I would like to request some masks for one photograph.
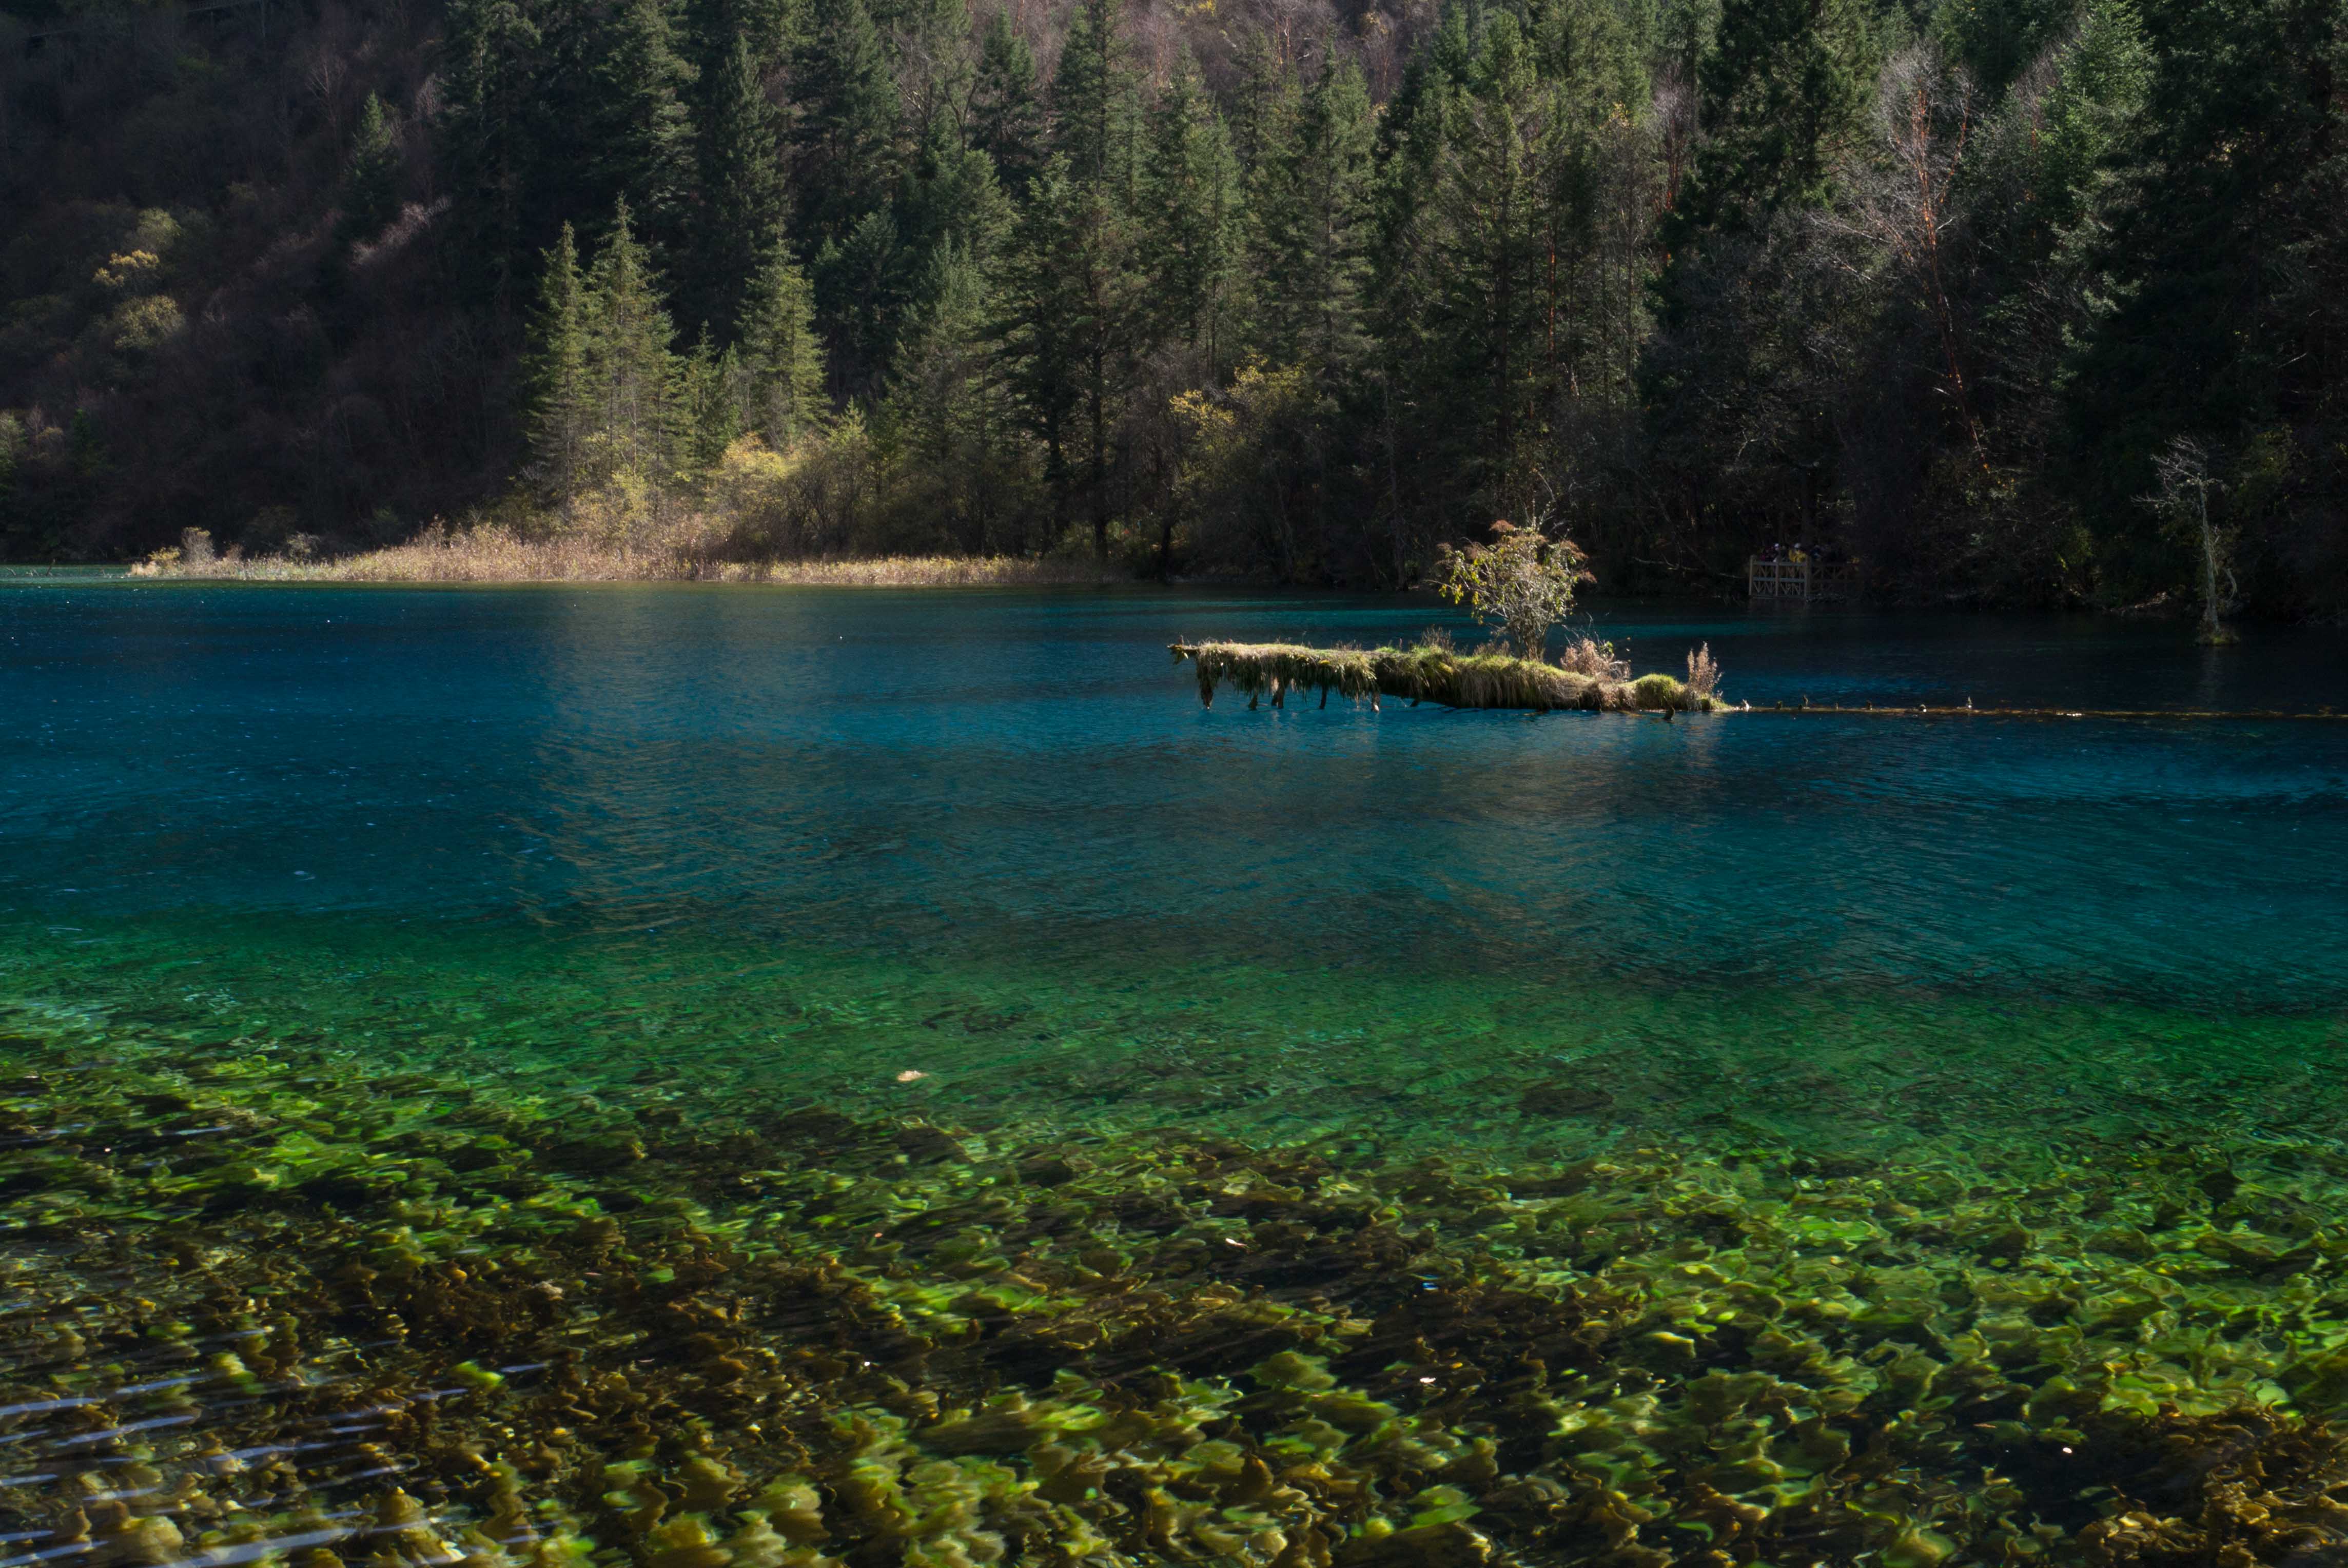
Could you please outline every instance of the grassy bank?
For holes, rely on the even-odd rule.
[[[1487,652],[1467,653],[1436,642],[1406,649],[1317,649],[1292,645],[1173,644],[1176,660],[1195,660],[1201,702],[1210,707],[1217,689],[1226,683],[1248,696],[1251,708],[1267,695],[1276,707],[1292,692],[1318,694],[1323,706],[1331,693],[1351,699],[1368,698],[1375,707],[1381,696],[1467,708],[1640,712],[1713,712],[1728,707],[1710,687],[1716,676],[1706,654],[1702,668],[1691,658],[1692,683],[1660,672],[1634,677],[1609,657],[1584,657],[1581,668]]]
[[[669,534],[649,541],[566,533],[533,534],[499,523],[460,531],[431,531],[411,542],[326,561],[287,553],[250,557],[196,547],[161,552],[130,569],[139,577],[279,582],[418,583],[638,582],[683,581],[873,587],[1093,584],[1131,581],[1124,567],[1086,555],[1014,556],[903,555],[858,559],[744,560],[722,558],[688,535]]]

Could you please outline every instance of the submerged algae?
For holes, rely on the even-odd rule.
[[[2348,1405],[2348,1228],[2339,1222],[2348,1165],[2324,1146],[2046,1148],[1999,1167],[1810,1159],[1785,1147],[1624,1146],[1573,1163],[1376,1162],[1181,1134],[1046,1138],[798,1105],[703,1114],[687,1084],[654,1075],[587,1097],[517,1096],[430,1074],[369,1075],[356,1058],[318,1046],[201,1052],[117,1037],[0,1040],[0,1179],[10,1202],[0,1253],[15,1309],[0,1319],[4,1527],[26,1563],[299,1561],[722,1568],[1196,1560],[1364,1567],[1581,1560],[1646,1565],[1772,1561],[2281,1563],[2348,1542],[2348,1442],[2325,1419]]]

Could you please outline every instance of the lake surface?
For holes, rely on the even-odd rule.
[[[1266,1564],[2004,1559],[2290,1552],[2337,1539],[2322,1491],[2348,1470],[2307,1418],[2347,1416],[2348,722],[1731,714],[1689,719],[1200,705],[1176,638],[1379,643],[1462,622],[1432,601],[1175,591],[897,593],[670,586],[436,590],[0,580],[0,1043],[13,1312],[0,1318],[7,1562],[561,1556],[582,1542],[650,1568],[1218,1559]],[[2348,636],[2271,629],[2210,654],[2161,624],[1598,604],[1595,625],[1651,670],[1709,642],[1735,700],[2306,712],[2348,702]]]

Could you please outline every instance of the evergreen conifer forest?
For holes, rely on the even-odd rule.
[[[2348,612],[2348,13],[2344,0],[245,0],[195,5],[11,0],[0,15],[0,560],[136,560],[198,528],[247,555],[348,552],[486,521],[527,533],[689,531],[712,559],[1091,552],[1152,573],[1389,588],[1426,579],[1440,546],[1509,517],[1575,540],[1608,591],[1735,588],[1752,552],[1804,542],[1855,554],[1879,595],[1984,603],[2198,603],[2206,573],[2230,603],[2271,616]],[[2196,520],[2159,500],[2163,455],[2195,452]]]

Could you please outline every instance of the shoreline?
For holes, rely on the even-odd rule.
[[[751,562],[690,562],[649,552],[582,547],[575,541],[529,541],[509,536],[486,549],[453,544],[409,544],[328,562],[296,561],[282,557],[227,558],[194,565],[149,560],[123,568],[125,576],[144,581],[377,583],[703,583],[846,587],[1108,586],[1141,581],[1114,563],[1071,557],[912,555]]]

